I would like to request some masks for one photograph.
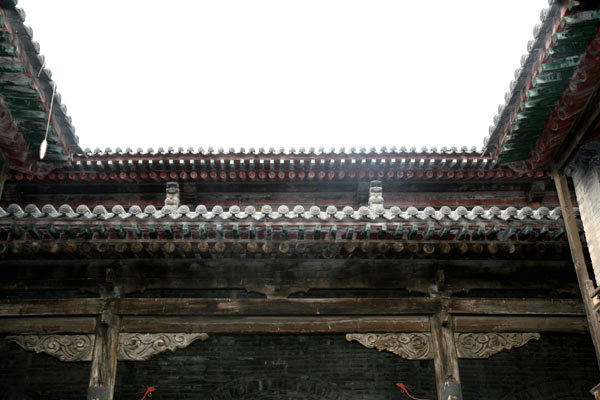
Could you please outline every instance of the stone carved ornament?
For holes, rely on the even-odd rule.
[[[189,346],[193,341],[200,340],[205,341],[209,336],[204,333],[191,334],[179,333],[161,333],[153,334],[119,333],[118,360],[145,361],[158,354],[168,350],[173,351]],[[91,334],[88,335],[32,335],[10,336],[6,338],[7,342],[14,342],[26,350],[38,353],[45,353],[66,362],[91,361],[95,335]]]
[[[422,360],[433,359],[433,347],[430,333],[387,333],[383,334],[369,333],[353,333],[346,335],[346,341],[357,341],[367,348],[375,348],[380,351],[388,351],[410,360]],[[539,340],[541,336],[537,333],[455,333],[455,341],[458,358],[473,359],[479,359],[488,358],[500,352],[523,346],[531,340]]]

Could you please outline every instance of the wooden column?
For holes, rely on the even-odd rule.
[[[442,312],[431,316],[430,318],[432,342],[434,351],[434,361],[436,380],[437,394],[438,400],[462,400],[462,393],[460,381],[457,353],[454,338],[454,332],[452,319],[447,312],[443,311]]]
[[[555,170],[553,175],[559,199],[573,261],[588,321],[590,332],[594,345],[598,362],[600,367],[600,323],[599,316],[595,310],[592,300],[592,292],[594,287],[588,272],[576,218],[574,212],[567,180],[564,172]]]
[[[120,326],[120,317],[115,315],[110,312],[105,311],[97,319],[95,333],[95,340],[92,358],[92,365],[89,385],[87,397],[88,400],[113,400],[114,388],[117,367],[118,341]]]

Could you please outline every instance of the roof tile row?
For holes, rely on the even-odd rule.
[[[141,148],[134,150],[131,148],[122,149],[118,147],[114,149],[106,148],[103,150],[96,148],[93,150],[86,148],[81,156],[117,156],[122,155],[126,156],[147,155],[258,155],[262,154],[279,155],[324,155],[347,154],[438,154],[454,154],[477,155],[481,154],[481,150],[474,147],[469,148],[465,146],[459,148],[454,146],[449,148],[444,146],[439,149],[436,147],[422,147],[419,149],[413,146],[408,148],[404,146],[399,147],[393,146],[389,147],[383,146],[378,149],[374,147],[367,148],[363,146],[358,148],[356,147],[341,147],[337,148],[333,147],[327,150],[323,147],[316,148],[312,147],[307,148],[303,147],[296,148],[292,147],[288,149],[281,147],[277,150],[273,147],[266,148],[264,147],[237,148],[231,147],[226,151],[223,147],[216,149],[212,147],[202,148],[166,147],[168,148],[159,147],[155,150],[151,147],[145,150]]]
[[[109,210],[100,205],[91,208],[86,205],[80,205],[75,208],[65,204],[56,209],[53,205],[44,205],[41,209],[32,203],[23,208],[16,204],[10,204],[6,210],[0,207],[0,219],[20,219],[31,218],[35,219],[98,220],[143,220],[149,218],[159,220],[163,218],[174,220],[182,219],[193,220],[276,220],[280,219],[318,221],[396,221],[406,220],[425,221],[489,221],[536,221],[545,220],[554,221],[562,218],[561,210],[557,207],[551,210],[545,207],[535,209],[528,207],[521,208],[509,207],[505,209],[494,207],[487,209],[477,206],[469,210],[461,206],[454,209],[447,206],[436,209],[429,207],[420,210],[415,207],[409,207],[404,210],[396,206],[386,208],[382,206],[372,207],[361,206],[357,210],[347,205],[341,209],[332,205],[322,209],[316,205],[307,209],[299,204],[291,208],[283,204],[275,210],[269,205],[264,205],[258,210],[253,206],[247,206],[243,209],[238,206],[231,206],[226,210],[221,205],[214,206],[210,211],[205,205],[198,205],[193,211],[187,206],[173,207],[169,206],[157,207],[151,205],[144,208],[134,205],[126,209],[120,205],[115,205]]]

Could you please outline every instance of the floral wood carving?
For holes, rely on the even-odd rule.
[[[458,358],[469,358],[473,359],[482,358],[488,358],[502,351],[509,350],[515,347],[520,347],[532,340],[540,340],[540,333],[455,333],[455,340]]]
[[[118,360],[141,361],[149,360],[152,356],[168,350],[173,351],[189,346],[193,341],[200,340],[205,341],[209,336],[204,333],[188,334],[176,333],[138,334],[130,333],[123,333],[119,334],[118,355]],[[14,342],[26,350],[38,353],[45,353],[66,362],[91,361],[93,345],[95,340],[95,334],[87,335],[33,335],[11,336],[6,338],[7,342]]]
[[[95,335],[24,335],[22,336],[9,336],[6,338],[7,342],[14,342],[26,350],[32,350],[38,353],[45,353],[66,362],[87,361],[91,360],[92,351]]]
[[[346,334],[346,341],[357,341],[364,346],[368,348],[375,348],[380,351],[388,351],[403,358],[411,360],[418,360],[433,359],[433,351],[431,341],[431,337],[429,333],[388,333],[382,334],[368,333],[364,334],[358,333]]]
[[[119,339],[118,359],[122,360],[139,361],[144,361],[159,353],[169,350],[173,352],[177,349],[188,347],[193,342],[197,340],[205,341],[209,336],[204,333],[189,334],[181,333],[144,334],[128,333],[120,333]]]

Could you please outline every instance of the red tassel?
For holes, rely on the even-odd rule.
[[[409,393],[407,388],[406,387],[403,383],[396,383],[396,386],[400,388],[403,393],[408,397],[413,400],[427,400],[425,399],[420,399],[413,396]]]

